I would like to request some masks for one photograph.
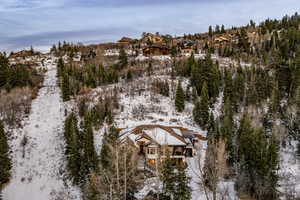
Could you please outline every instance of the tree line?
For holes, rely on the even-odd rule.
[[[28,86],[30,87],[34,87],[38,86],[41,81],[42,83],[42,78],[39,74],[37,70],[33,68],[24,66],[20,64],[16,65],[13,66],[9,64],[9,62],[8,58],[4,55],[0,54],[0,89],[4,89],[9,91],[14,88],[19,87],[24,87]]]

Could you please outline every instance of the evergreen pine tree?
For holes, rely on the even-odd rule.
[[[7,58],[3,55],[0,52],[0,88],[4,86],[8,83],[9,73],[8,68],[9,70],[9,62]]]
[[[104,134],[101,151],[100,154],[100,164],[104,169],[108,169],[113,166],[112,165],[110,157],[111,157],[110,152],[110,146],[115,144],[115,141],[116,143],[118,137],[118,133],[115,127],[114,126],[110,127],[108,134],[106,131]]]
[[[179,81],[176,92],[175,103],[176,110],[179,112],[182,112],[184,110],[185,106],[185,97],[183,89],[181,85],[181,82]]]
[[[237,70],[237,73],[235,78],[234,79],[233,83],[234,89],[234,98],[236,101],[234,105],[235,111],[237,111],[238,107],[242,103],[244,99],[245,87],[245,76],[243,72],[243,70],[240,65]]]
[[[176,189],[175,186],[176,186],[175,179],[176,175],[175,174],[175,168],[171,159],[169,153],[167,153],[167,158],[164,160],[163,165],[161,171],[161,179],[163,183],[163,189],[162,194],[166,199],[167,197],[171,198],[173,197]]]
[[[190,76],[193,68],[196,64],[195,57],[194,58],[194,54],[193,52],[189,58],[188,57],[187,70],[187,74],[184,75]]]
[[[128,81],[132,80],[132,71],[129,69],[127,72],[126,78]]]
[[[201,71],[200,75],[200,79],[199,86],[201,90],[205,81],[206,82],[208,90],[208,92],[209,100],[213,100],[210,102],[214,102],[219,93],[220,79],[220,72],[218,68],[218,63],[216,64],[214,64],[212,58],[211,59],[211,54],[207,54],[202,62],[199,62],[200,66],[200,71]],[[202,91],[200,90],[197,92],[199,93]]]
[[[191,189],[189,185],[190,183],[190,176],[189,178],[187,174],[185,168],[179,165],[176,168],[176,173],[177,171],[175,178],[176,186],[175,184],[174,196],[173,200],[190,200],[191,198]]]
[[[207,129],[207,137],[208,139],[217,137],[216,132],[216,125],[214,117],[214,114],[212,113],[210,113],[209,118]]]
[[[171,51],[171,55],[172,57],[176,57],[178,53],[176,46],[172,46]]]
[[[85,116],[84,121],[84,128],[83,132],[84,142],[84,155],[83,159],[84,159],[83,163],[84,165],[85,163],[87,175],[88,174],[92,171],[97,169],[97,164],[98,164],[97,160],[97,155],[95,150],[94,141],[94,135],[92,127],[92,124],[88,116]]]
[[[273,114],[277,114],[280,109],[280,99],[279,94],[277,81],[276,83],[273,87],[272,93],[271,100],[270,112]]]
[[[66,142],[66,152],[65,150],[67,157],[67,166],[74,183],[79,184],[83,182],[85,174],[84,173],[84,168],[82,162],[83,160],[81,155],[82,149],[81,137],[80,136],[77,123],[77,119],[75,113],[72,113],[66,118],[65,123],[64,130],[64,134]]]
[[[209,37],[211,37],[211,39],[213,35],[213,31],[212,26],[209,26],[209,30],[208,31]]]
[[[205,82],[202,87],[200,101],[199,100],[197,101],[193,111],[193,116],[194,120],[198,125],[202,127],[206,127],[207,123],[209,119],[209,99],[208,95],[207,86],[206,82]]]
[[[58,59],[57,68],[57,76],[60,77],[61,77],[63,73],[65,70],[64,62],[62,58],[61,57]]]
[[[298,89],[300,86],[300,48],[298,54],[299,55],[297,55],[293,71],[293,78],[292,82],[293,88],[294,90],[292,91],[294,91]]]
[[[34,50],[33,46],[30,46],[30,52],[32,56],[34,54]]]
[[[258,199],[278,199],[277,189],[276,189],[278,182],[278,176],[276,172],[278,168],[279,159],[278,155],[279,148],[278,143],[274,136],[268,138],[262,129],[254,129],[251,125],[249,117],[245,115],[242,119],[240,125],[237,136],[238,158],[239,165],[238,169],[238,173],[237,186],[240,192],[245,192],[254,197]]]
[[[191,68],[192,66],[191,73],[191,79],[190,77],[191,84],[196,90],[198,94],[201,94],[202,84],[202,76],[201,65],[199,64],[200,60],[199,62],[192,65]]]
[[[9,157],[9,147],[8,142],[7,144],[8,139],[4,130],[4,126],[1,120],[0,122],[0,190],[1,190],[2,185],[8,182],[11,175],[10,172],[12,166],[11,161]]]
[[[107,132],[105,132],[103,137],[101,150],[100,155],[100,163],[103,168],[108,168],[109,164],[110,164],[109,155],[109,140]]]
[[[224,95],[224,102],[228,97],[230,101],[232,103],[236,102],[234,100],[233,90],[234,92],[233,87],[232,73],[228,70],[226,70],[225,73],[225,78],[224,82],[225,80]]]
[[[234,147],[233,142],[234,144],[234,132],[233,115],[231,103],[229,98],[228,97],[225,101],[223,119],[222,123],[221,132],[222,136],[226,139],[226,149],[228,153],[228,163],[231,165],[233,165],[235,158],[235,154]]]
[[[215,27],[215,31],[218,35],[220,32],[220,27],[221,26],[217,25]]]
[[[222,25],[221,28],[221,32],[222,34],[226,33],[224,25]]]
[[[71,92],[70,90],[70,86],[69,77],[67,73],[64,73],[62,79],[62,95],[63,101],[69,101],[70,99]]]
[[[296,94],[296,106],[297,110],[299,113],[300,115],[300,85],[297,89]]]
[[[98,68],[98,73],[97,71],[98,75],[99,84],[101,84],[105,83],[106,79],[106,73],[103,65],[101,63]]]

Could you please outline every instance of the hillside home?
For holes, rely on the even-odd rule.
[[[191,40],[184,39],[184,40],[179,41],[177,44],[177,45],[179,48],[180,52],[182,56],[189,56],[193,53],[195,53],[195,48],[196,50],[197,46],[196,42],[195,42]]]
[[[144,48],[143,49],[143,55],[148,57],[153,56],[170,55],[171,51],[171,49],[169,47],[160,45],[150,45],[152,46],[148,46]]]
[[[146,163],[153,166],[159,161],[160,162],[164,160],[168,155],[176,164],[180,164],[184,163],[187,157],[193,157],[196,151],[195,148],[199,141],[206,139],[198,133],[195,132],[182,127],[169,126],[155,125],[141,125],[132,128],[124,129],[120,131],[120,139],[122,144],[130,145],[136,149],[139,153],[139,155],[145,159]]]
[[[144,35],[142,39],[142,41],[146,42],[147,43],[149,42],[153,44],[162,44],[163,42],[163,37],[158,34],[154,34],[148,33]]]

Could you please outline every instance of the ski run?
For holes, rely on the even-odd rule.
[[[64,143],[63,136],[64,110],[65,112],[64,104],[61,98],[61,92],[57,84],[56,69],[56,65],[53,57],[52,60],[46,64],[47,71],[45,75],[44,85],[40,90],[37,98],[32,103],[31,111],[28,118],[24,120],[22,129],[13,131],[13,138],[11,141],[11,147],[13,164],[12,177],[9,183],[3,190],[3,199],[8,200],[40,200],[63,199],[80,199],[80,190],[71,185],[65,174],[66,168],[64,160]]]

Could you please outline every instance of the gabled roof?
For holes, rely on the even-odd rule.
[[[180,146],[185,146],[191,144],[193,140],[198,133],[195,133],[195,132],[182,127],[171,126],[155,125],[142,125],[131,128],[125,129],[121,129],[120,132],[120,136],[121,140],[124,140],[124,138],[128,138],[134,142],[135,144],[140,138],[145,138],[159,145]]]

